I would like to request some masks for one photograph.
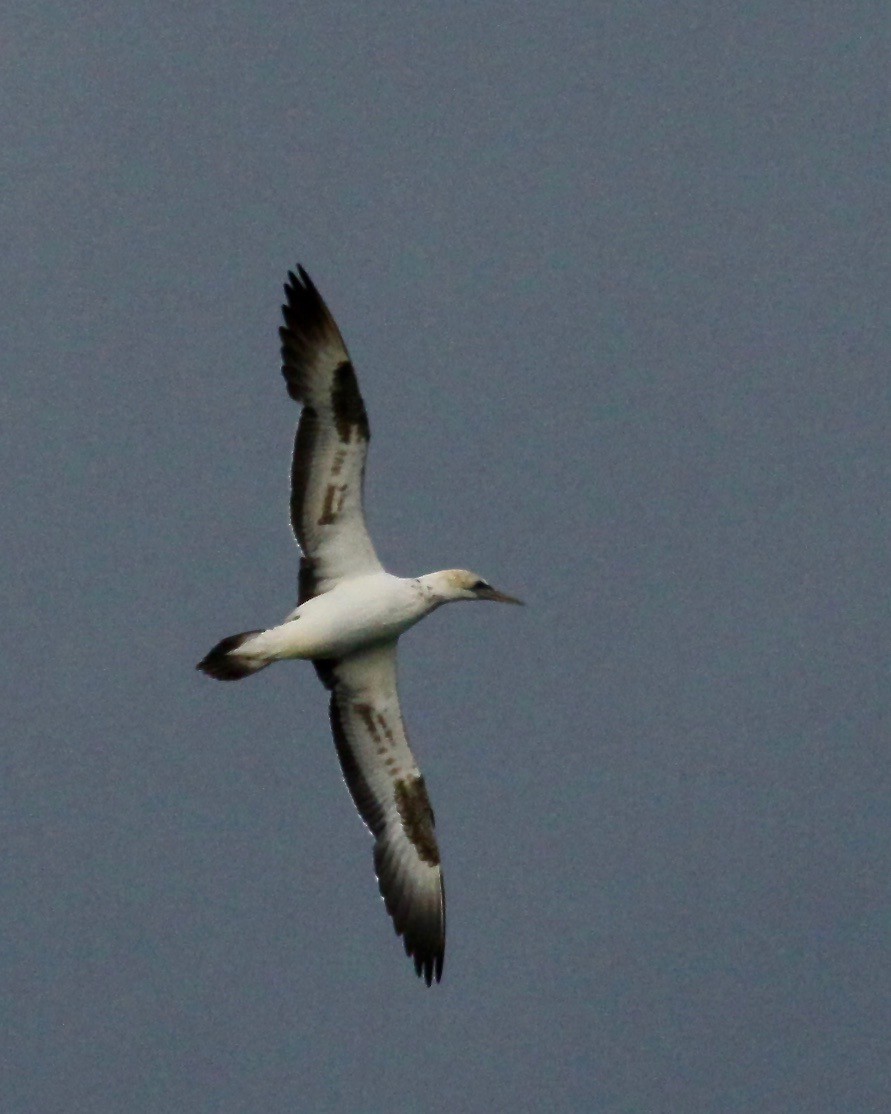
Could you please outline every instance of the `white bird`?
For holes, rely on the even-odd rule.
[[[375,838],[374,865],[384,902],[419,976],[428,983],[441,980],[445,942],[445,898],[433,814],[423,779],[409,747],[397,693],[396,654],[398,636],[444,603],[461,600],[520,601],[499,592],[474,572],[452,569],[402,579],[383,570],[365,526],[362,491],[369,434],[367,414],[350,358],[335,321],[306,272],[300,267],[285,286],[284,325],[280,330],[284,376],[290,396],[302,406],[292,458],[290,513],[292,526],[301,551],[297,606],[279,626],[225,637],[196,667],[220,681],[241,679],[284,659],[310,659],[330,694],[330,722],[343,774],[359,813]]]

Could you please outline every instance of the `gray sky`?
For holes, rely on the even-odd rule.
[[[2,396],[4,663],[1,1106],[5,1114],[331,1111],[866,1112],[883,1110],[889,1088],[888,581],[889,357],[887,14],[878,3],[223,4],[185,13],[170,4],[64,6],[34,0],[0,16],[0,229],[5,354]],[[399,574],[465,565],[530,601],[525,609],[446,608],[402,641],[402,702],[436,810],[450,903],[445,982],[429,992],[415,979],[375,892],[369,841],[339,776],[322,691],[310,667],[284,665],[238,687],[210,684],[192,666],[225,633],[278,621],[294,603],[296,558],[286,519],[288,455],[296,413],[279,376],[276,330],[284,275],[302,260],[336,313],[358,368],[374,431],[367,494],[380,555]]]

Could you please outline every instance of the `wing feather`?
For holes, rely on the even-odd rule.
[[[290,515],[292,527],[303,554],[299,583],[299,603],[329,589],[342,579],[382,569],[366,527],[363,504],[364,473],[370,434],[366,411],[349,354],[333,317],[307,273],[299,266],[296,275],[290,271],[282,308],[284,324],[280,329],[283,374],[289,395],[303,406],[295,437],[291,471]]]
[[[330,713],[332,730],[344,777],[360,815],[375,837],[374,864],[385,905],[419,976],[428,984],[441,979],[445,944],[445,899],[433,813],[422,777],[410,750],[398,698],[396,679],[396,642],[392,642],[333,661],[315,663],[331,694]]]

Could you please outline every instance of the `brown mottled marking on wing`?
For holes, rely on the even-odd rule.
[[[383,831],[384,823],[384,810],[378,796],[371,787],[359,762],[356,751],[350,744],[347,727],[348,719],[344,714],[334,690],[330,703],[329,712],[333,738],[345,781],[360,815],[370,830],[376,835]],[[332,666],[332,670],[336,670],[336,661]]]
[[[421,858],[430,865],[438,865],[440,861],[439,849],[434,834],[434,818],[423,777],[419,776],[411,780],[400,780],[395,783],[396,804],[405,831]]]
[[[388,744],[392,745],[394,742],[395,736],[387,720],[382,714],[378,713],[377,716],[378,725]]]
[[[330,525],[334,523],[342,510],[347,491],[347,485],[329,484],[326,491],[321,515],[318,520],[318,525]]]
[[[374,709],[370,704],[362,702],[356,702],[353,706],[358,715],[362,720],[372,739],[376,744],[380,741],[374,714]]]
[[[335,369],[331,393],[331,405],[340,440],[347,445],[355,432],[357,439],[368,441],[370,434],[366,409],[358,387],[358,383],[352,363],[345,360]]]

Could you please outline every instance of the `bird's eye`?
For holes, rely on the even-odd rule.
[[[477,591],[481,590],[490,589],[491,586],[483,580],[478,580],[471,586],[471,590]]]

